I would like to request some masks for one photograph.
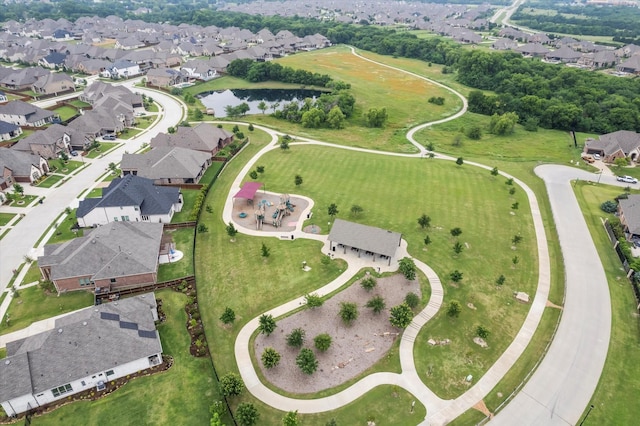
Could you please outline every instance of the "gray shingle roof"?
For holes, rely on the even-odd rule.
[[[31,393],[40,393],[95,373],[103,372],[121,365],[162,352],[162,346],[154,324],[153,310],[156,306],[154,294],[150,293],[86,309],[57,320],[54,329],[20,340],[7,343],[7,357],[0,365],[0,402]],[[101,313],[110,313],[118,316],[119,320],[103,319]],[[137,324],[137,328],[130,327],[126,328],[120,327],[123,321]],[[151,333],[139,333],[140,329]]]
[[[211,156],[209,153],[177,147],[157,147],[146,153],[140,154],[124,154],[121,163],[121,169],[124,171],[137,171],[138,176],[154,179],[175,178],[191,179],[196,178]]]
[[[399,233],[375,227],[369,226],[347,221],[340,219],[336,219],[331,229],[328,239],[332,242],[337,243],[388,256],[394,256],[397,249],[399,247],[402,235]]]
[[[38,258],[38,266],[51,266],[51,279],[57,279],[89,276],[93,279],[114,278],[156,272],[160,245],[163,232],[163,224],[159,223],[137,222],[112,222],[87,233],[83,236],[60,244],[46,245],[44,249],[44,255]]]
[[[628,195],[628,199],[619,199],[620,208],[622,212],[630,233],[640,235],[640,195],[634,194]]]
[[[0,121],[0,135],[5,134],[7,134],[13,132],[17,130],[19,126],[15,125],[17,124],[9,123],[4,121]]]
[[[601,135],[598,140],[589,139],[586,143],[588,149],[601,149],[605,155],[611,155],[620,149],[626,156],[632,151],[640,146],[640,134],[632,131],[625,130],[621,130],[612,133]]]
[[[22,177],[31,175],[32,165],[39,169],[41,157],[38,155],[21,151],[17,151],[9,148],[0,148],[0,173],[5,167],[11,170],[14,176]]]
[[[32,123],[54,116],[53,112],[49,111],[19,100],[15,100],[0,106],[0,114],[5,114],[15,116],[25,116],[27,123]]]

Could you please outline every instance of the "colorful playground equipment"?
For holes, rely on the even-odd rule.
[[[280,202],[272,214],[272,224],[275,228],[282,226],[282,221],[284,217],[290,215],[294,210],[295,205],[291,204],[289,194],[281,194],[280,197]]]
[[[270,204],[267,200],[263,199],[258,204],[258,208],[255,212],[256,224],[256,230],[261,230],[263,225],[265,214],[266,206],[270,205]]]

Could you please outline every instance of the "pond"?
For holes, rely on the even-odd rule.
[[[286,103],[294,101],[301,101],[306,98],[310,98],[314,99],[320,96],[323,92],[315,90],[297,89],[231,89],[217,92],[207,92],[199,94],[198,97],[207,109],[213,109],[215,112],[215,116],[221,118],[226,117],[225,107],[230,106],[234,107],[239,105],[244,102],[248,104],[250,108],[248,114],[262,114],[262,111],[257,107],[263,100],[268,108],[264,113],[271,113],[276,109],[280,109]]]

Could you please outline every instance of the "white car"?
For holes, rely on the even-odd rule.
[[[599,154],[593,154],[593,158],[596,160],[600,160],[601,158]]]
[[[638,179],[634,178],[630,176],[618,176],[617,179],[617,181],[628,183],[634,183],[632,184],[638,183]]]

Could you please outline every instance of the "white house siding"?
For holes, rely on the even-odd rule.
[[[60,383],[59,387],[70,383],[72,391],[54,397],[51,389],[40,392],[34,395],[30,394],[24,395],[1,403],[2,407],[9,416],[21,413],[33,408],[65,398],[69,396],[95,387],[101,381],[108,382],[137,372],[153,366],[148,359],[151,357],[145,357],[114,368],[112,370],[114,374],[107,376],[107,371],[96,372],[80,379],[70,382]],[[162,354],[155,354],[158,358],[160,364],[162,361]]]
[[[12,123],[19,126],[23,126],[27,125],[26,118],[25,116],[14,115],[8,114],[0,114],[0,121],[3,121],[7,122]]]
[[[133,222],[142,221],[142,220],[138,206],[125,206],[121,207],[96,208],[91,211],[81,218],[78,218],[79,224],[83,227],[90,227],[96,225],[105,225],[108,223],[113,222],[116,217],[118,221],[124,221],[123,216],[128,217],[129,221]]]

